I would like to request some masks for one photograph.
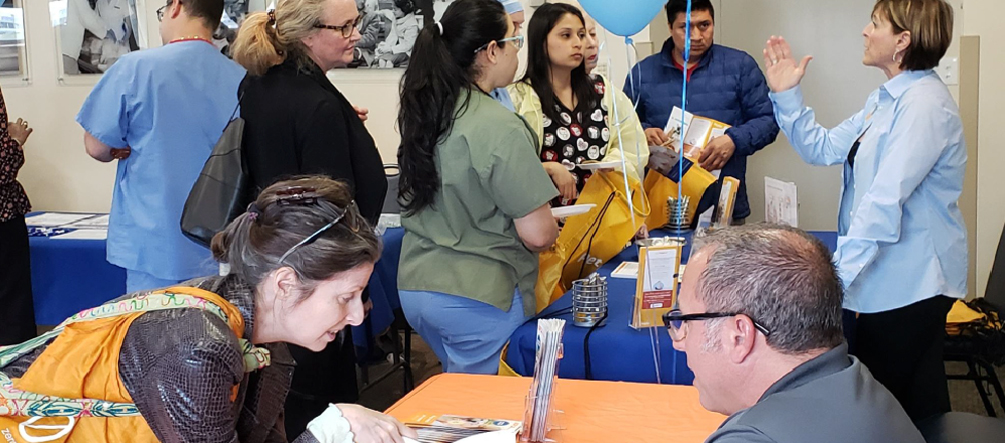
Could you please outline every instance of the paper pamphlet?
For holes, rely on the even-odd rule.
[[[631,326],[637,329],[658,326],[662,326],[662,315],[672,309],[676,302],[677,286],[681,257],[682,244],[671,245],[639,247],[639,276],[638,280]]]
[[[524,427],[521,431],[521,441],[538,442],[544,442],[548,433],[555,427],[553,422],[555,382],[557,378],[559,361],[563,355],[562,338],[566,321],[562,319],[538,319],[537,326],[535,368],[526,400],[524,416]]]
[[[672,111],[665,132],[670,140],[670,144],[678,152],[682,152],[694,162],[699,156],[701,151],[712,138],[723,135],[730,126],[719,121],[694,115],[675,106]],[[683,115],[683,128],[680,126]]]
[[[713,228],[719,228],[728,227],[732,219],[732,215],[737,191],[740,183],[739,180],[733,177],[726,176],[722,180],[722,184],[719,198],[717,206],[717,213],[712,225]]]
[[[78,229],[68,233],[51,236],[50,239],[55,240],[107,240],[107,235],[108,231],[105,229]]]
[[[769,177],[765,177],[765,220],[769,223],[788,225],[794,227],[798,226],[797,188],[796,183],[786,182]]]
[[[67,227],[78,229],[107,229],[109,225],[109,221],[110,217],[109,214],[101,214],[103,215],[92,216],[68,225]]]
[[[406,425],[416,430],[419,436],[415,441],[422,443],[457,443],[474,441],[474,436],[497,433],[510,435],[509,441],[514,441],[513,437],[521,428],[521,422],[512,420],[488,419],[454,415],[443,415],[421,414],[409,420]],[[490,441],[479,439],[478,441]]]
[[[26,218],[26,223],[28,226],[51,227],[62,227],[84,219],[93,217],[97,214],[66,213],[54,212],[48,212],[32,216]]]
[[[618,278],[633,279],[637,278],[638,272],[638,262],[634,262],[624,261],[612,272],[611,277],[614,278]]]

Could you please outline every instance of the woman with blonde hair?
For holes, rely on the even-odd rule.
[[[380,155],[362,120],[365,111],[358,112],[326,76],[327,71],[347,65],[353,61],[354,47],[361,37],[357,29],[360,18],[354,0],[281,0],[273,11],[250,14],[242,25],[233,47],[233,58],[248,70],[248,76],[240,85],[241,115],[245,122],[243,146],[252,182],[260,189],[279,178],[303,174],[323,174],[347,183],[361,214],[372,224],[376,223],[382,208],[387,184]],[[286,424],[289,435],[298,435],[310,419],[325,409],[329,403],[357,401],[358,396],[353,342],[347,339],[330,345],[320,353],[297,347],[290,347],[298,365],[287,404]]]
[[[967,296],[967,234],[957,202],[962,191],[967,155],[958,108],[950,93],[934,70],[952,41],[953,9],[945,0],[877,0],[869,23],[863,31],[865,46],[863,64],[882,70],[889,80],[869,96],[862,110],[830,130],[816,123],[813,110],[804,105],[800,84],[811,58],[795,59],[785,39],[772,36],[763,49],[767,80],[777,122],[799,155],[812,165],[843,165],[843,185],[838,220],[838,242],[834,258],[845,289],[844,308],[857,317],[854,327],[845,326],[852,351],[894,395],[914,421],[950,410],[943,356],[946,316],[955,300]]]

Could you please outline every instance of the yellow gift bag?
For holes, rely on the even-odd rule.
[[[119,354],[124,339],[132,322],[145,312],[181,308],[205,309],[222,318],[239,338],[244,331],[244,321],[237,307],[216,294],[196,288],[179,286],[139,296],[126,300],[109,302],[97,308],[81,311],[50,332],[24,343],[0,348],[0,368],[53,340],[31,365],[21,378],[12,378],[0,371],[0,442],[32,443],[43,442],[63,443],[156,442],[157,438],[137,409],[119,376],[118,368]],[[269,350],[253,347],[249,341],[240,339],[244,354],[246,371],[250,372],[270,364]],[[236,400],[238,385],[232,389],[231,401]]]
[[[668,224],[668,197],[676,198],[678,193],[678,187],[677,183],[654,170],[649,170],[645,179],[645,192],[649,199],[651,210],[646,220],[646,225],[649,230],[658,229]],[[713,174],[697,165],[692,165],[684,172],[683,188],[680,193],[689,197],[687,213],[690,220],[694,220],[698,205],[707,188],[717,180]],[[675,175],[678,169],[675,165],[670,171]]]
[[[631,177],[627,178],[631,196],[625,194],[625,175],[617,171],[601,171],[592,175],[585,185],[576,204],[596,204],[594,208],[586,214],[569,217],[552,249],[539,254],[539,274],[536,287],[537,313],[541,311],[564,294],[571,287],[572,281],[585,277],[616,256],[634,236],[649,214],[648,201],[639,181]],[[630,208],[628,198],[632,199],[634,214]]]

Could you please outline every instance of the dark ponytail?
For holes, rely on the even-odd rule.
[[[521,81],[529,84],[539,97],[544,115],[555,121],[560,121],[559,112],[555,110],[555,94],[551,82],[551,64],[547,40],[549,34],[558,22],[567,14],[575,15],[585,27],[585,20],[579,8],[565,3],[549,3],[537,8],[527,26],[528,60],[526,72]],[[600,96],[597,92],[592,79],[586,70],[585,61],[571,72],[571,86],[577,101],[576,108],[571,111],[587,113],[599,104]]]
[[[492,42],[505,38],[509,24],[504,7],[496,0],[458,0],[447,8],[439,23],[430,23],[420,31],[412,51],[412,60],[401,79],[401,99],[398,120],[401,142],[398,154],[398,160],[401,173],[399,180],[399,199],[406,214],[415,214],[433,203],[440,186],[435,161],[436,146],[449,132],[455,119],[466,110],[468,97],[455,114],[455,108],[465,91],[471,89],[478,74],[475,62],[477,55],[476,50]]]

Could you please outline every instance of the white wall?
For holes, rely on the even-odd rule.
[[[1005,151],[1002,147],[1005,136],[1005,126],[1000,122],[1005,113],[1005,85],[1002,81],[1002,74],[1005,70],[1005,58],[1001,54],[1001,48],[1005,46],[1005,30],[1001,23],[1001,17],[1005,16],[1005,3],[1001,0],[963,0],[964,18],[963,33],[967,35],[979,35],[981,48],[978,150],[979,160],[977,182],[978,193],[977,234],[977,280],[978,294],[983,295],[1005,219],[1005,203],[1002,198],[1002,191],[1005,187],[1005,174],[1001,173],[1005,165]]]

